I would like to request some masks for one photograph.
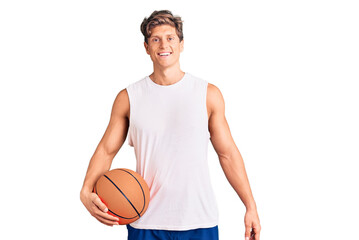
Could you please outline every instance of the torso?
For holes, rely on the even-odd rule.
[[[211,115],[212,110],[211,101],[208,100],[211,98],[211,94],[210,93],[212,89],[213,85],[209,83],[208,84],[207,94],[206,103],[207,112],[208,118],[208,122]],[[126,109],[127,109],[126,114],[128,121],[130,118],[130,105],[129,100],[125,103],[127,104]],[[128,98],[128,96],[127,91],[128,90],[124,89],[125,94],[127,95],[127,100]]]

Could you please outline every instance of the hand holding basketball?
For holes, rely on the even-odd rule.
[[[94,187],[94,191],[99,197],[102,202],[108,206],[108,213],[115,217],[118,217],[118,224],[123,225],[129,224],[136,221],[143,216],[146,211],[149,204],[150,195],[149,188],[145,180],[136,172],[132,170],[123,168],[118,168],[107,172],[98,179]]]
[[[81,192],[81,196],[80,197],[82,202],[93,217],[94,217],[99,221],[104,224],[109,226],[118,225],[118,218],[111,215],[107,213],[108,210],[106,206],[100,199],[97,194],[90,192]]]

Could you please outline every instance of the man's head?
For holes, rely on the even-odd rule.
[[[184,43],[182,29],[182,22],[183,22],[179,16],[173,16],[171,12],[167,10],[160,11],[154,11],[149,18],[144,19],[141,25],[141,30],[145,38],[144,44],[146,51],[150,56],[155,68],[159,67],[162,68],[166,68],[175,66],[179,66],[179,60],[180,54],[183,50],[183,45]]]
[[[156,26],[165,25],[169,25],[175,28],[178,37],[181,42],[183,39],[183,32],[182,27],[183,29],[182,21],[180,16],[175,16],[170,12],[172,11],[165,10],[161,10],[159,11],[154,11],[148,18],[144,18],[143,22],[141,24],[141,31],[144,36],[144,40],[148,45],[148,39],[151,35],[153,27],[154,29]]]

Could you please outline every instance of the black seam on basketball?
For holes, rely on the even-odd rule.
[[[144,200],[144,204],[142,209],[140,213],[142,213],[145,207],[146,201],[146,199],[144,191],[141,184],[139,182],[137,178],[131,173],[123,169],[116,169],[119,170],[124,171],[131,175],[138,183],[142,191]]]
[[[141,216],[140,214],[132,203],[127,197],[121,190],[108,176],[104,175],[112,184],[116,187],[127,200],[136,212],[137,213],[140,218]]]
[[[119,215],[112,211],[113,210],[108,209],[108,211],[117,216],[124,219],[132,219],[137,218],[137,216],[129,218],[124,217]]]

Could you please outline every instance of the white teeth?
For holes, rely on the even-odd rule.
[[[161,53],[158,55],[163,56],[167,56],[171,54],[169,53]]]

